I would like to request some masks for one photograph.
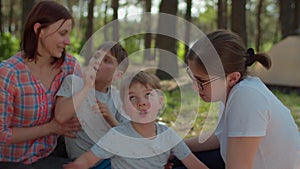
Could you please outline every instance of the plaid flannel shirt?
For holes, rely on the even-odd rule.
[[[30,164],[42,158],[46,157],[53,152],[57,142],[57,135],[49,135],[20,143],[14,144],[11,143],[12,135],[12,128],[23,127],[31,127],[41,125],[49,122],[53,116],[53,110],[55,102],[55,95],[59,88],[65,76],[74,73],[80,75],[79,64],[76,64],[76,60],[73,56],[67,55],[64,62],[61,67],[61,71],[54,79],[49,90],[45,89],[40,81],[34,78],[30,72],[19,52],[14,56],[0,64],[0,161],[13,162],[22,162],[26,164]]]

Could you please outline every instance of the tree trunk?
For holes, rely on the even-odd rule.
[[[282,39],[288,36],[289,35],[293,34],[293,19],[292,0],[279,0],[280,10],[280,17],[281,31],[281,35]]]
[[[105,4],[104,15],[104,25],[103,29],[104,37],[105,41],[108,41],[108,32],[106,26],[107,22],[108,24],[107,17],[108,3],[109,0],[106,0]]]
[[[300,8],[299,10],[300,6],[300,0],[294,0],[294,29],[296,33],[300,34],[299,26],[300,22],[299,24],[300,16]]]
[[[232,5],[231,22],[231,30],[234,32],[238,33],[244,41],[244,42],[247,47],[247,42],[246,25],[246,19],[245,10],[246,0],[232,0]]]
[[[218,0],[218,17],[217,19],[218,29],[227,29],[227,1],[225,0]]]
[[[227,29],[228,27],[228,7],[227,0],[223,0],[224,3],[223,4],[224,12],[223,10],[224,14],[223,15],[224,29]]]
[[[119,25],[118,16],[119,0],[112,0],[113,16],[113,39],[114,41],[118,41],[119,39]]]
[[[145,33],[144,38],[144,46],[145,50],[144,55],[144,61],[147,60],[152,60],[153,58],[151,56],[151,43],[152,37],[151,39],[152,34],[150,33]],[[149,15],[147,14],[145,19],[147,32],[150,32],[151,28],[151,20]],[[145,5],[146,9],[145,11],[149,13],[151,12],[151,7],[152,5],[151,0],[145,0]]]
[[[189,51],[190,35],[190,30],[191,16],[192,0],[186,0],[187,7],[186,8],[186,13],[185,18],[187,21],[186,25],[185,26],[185,44],[186,42],[185,46],[184,62],[187,63],[187,58],[185,56],[186,56],[188,51]]]
[[[3,19],[2,8],[2,0],[0,0],[0,35],[2,35],[4,31],[3,30],[3,22],[2,17]]]
[[[35,0],[23,0],[22,3],[22,24],[21,33],[22,35],[23,31],[24,27],[23,29],[26,20],[29,13],[33,7],[35,3]]]
[[[92,36],[93,32],[93,28],[94,10],[95,0],[89,0],[88,3],[88,22],[86,34],[87,49],[86,52],[87,52],[85,58],[86,58],[85,60],[85,64],[87,65],[92,56],[93,46],[93,40],[91,36]]]
[[[176,28],[177,20],[175,16],[176,16],[178,7],[178,0],[162,0],[160,4],[159,11],[159,12],[173,15],[173,17],[171,18],[162,15],[161,14],[159,18],[158,29],[158,34],[156,40],[156,48],[160,49],[159,52],[159,58],[158,69],[156,73],[157,76],[161,79],[172,79],[172,77],[177,77],[178,75],[178,67],[176,49],[176,39],[172,38],[175,36],[176,32]],[[166,36],[166,35],[170,35],[171,36]]]
[[[91,36],[93,33],[93,28],[94,10],[95,0],[89,0],[88,3],[88,22],[86,34],[86,40],[88,40]]]
[[[263,5],[263,0],[259,0],[259,2],[257,6],[256,24],[256,26],[257,32],[255,41],[256,47],[256,51],[260,52],[258,51],[260,51],[260,47],[261,33],[261,17]]]
[[[73,9],[72,8],[74,4],[79,4],[78,0],[75,1],[75,0],[70,1],[70,0],[67,1],[67,6],[70,13],[73,15]]]
[[[12,29],[13,22],[13,18],[14,8],[15,0],[11,0],[10,3],[9,15],[8,22],[8,29],[11,34],[13,34],[14,33]]]

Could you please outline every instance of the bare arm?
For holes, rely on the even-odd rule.
[[[12,128],[12,138],[11,143],[13,143],[13,144],[22,142],[30,140],[37,139],[37,138],[52,134],[63,135],[61,134],[67,135],[68,132],[78,131],[80,128],[80,124],[77,119],[72,119],[63,124],[58,123],[54,118],[50,122],[37,126],[32,127],[28,127]],[[72,137],[72,134],[68,136]]]
[[[227,152],[226,159],[226,169],[241,169],[239,168],[248,169],[252,169],[255,157],[259,144],[261,140],[261,137],[230,137],[232,138],[228,138]]]
[[[93,154],[91,150],[88,151],[80,156],[73,162],[63,165],[63,168],[66,169],[87,169],[95,165],[97,162],[101,160],[101,159],[97,157]]]
[[[198,159],[197,159],[193,153],[190,153],[186,158],[182,160],[182,163],[189,169],[208,169],[208,167],[207,167]]]
[[[55,113],[55,117],[58,122],[63,123],[72,118],[75,114],[75,110],[81,106],[81,104],[88,94],[91,88],[94,86],[96,74],[95,70],[91,67],[90,66],[85,70],[84,77],[84,84],[83,88],[70,98],[61,96],[56,99]]]
[[[76,114],[75,111],[76,109],[80,107],[81,104],[86,97],[90,89],[85,87],[84,88],[74,95],[74,96],[70,98],[59,96],[61,97],[57,97],[56,101],[55,112],[55,118],[59,123],[63,123],[71,119]]]
[[[211,134],[207,140],[205,142],[201,143],[199,141],[199,136],[194,137],[186,139],[184,139],[184,140],[187,145],[191,150],[193,152],[204,151],[216,149],[220,147],[219,142],[217,138],[214,134]]]

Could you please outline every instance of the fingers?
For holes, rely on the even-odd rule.
[[[63,134],[65,135],[63,136],[71,138],[76,138],[76,135],[74,133],[70,132],[67,132]]]
[[[94,86],[95,81],[96,77],[96,73],[98,68],[92,67],[93,66],[89,66],[85,69],[84,74],[85,85],[92,86],[90,87]]]
[[[78,118],[74,117],[73,118],[63,124],[62,123],[62,128],[63,128],[65,132],[76,132],[81,130],[82,128]]]
[[[169,163],[169,162],[165,165],[165,169],[172,169],[173,167],[173,163]]]
[[[92,76],[96,76],[95,75],[97,71],[97,68],[95,67],[89,66],[85,69],[84,74],[84,75],[88,77]]]
[[[78,118],[76,117],[72,117],[69,122],[74,123],[80,123]]]
[[[102,115],[104,113],[107,112],[107,110],[109,110],[107,105],[104,103],[102,103],[97,100],[96,103],[92,108],[93,111],[95,111],[99,112],[99,110]]]

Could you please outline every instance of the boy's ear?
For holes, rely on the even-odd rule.
[[[116,70],[116,71],[113,76],[113,81],[120,79],[124,73],[124,72],[120,70]]]
[[[229,74],[228,74],[226,78],[227,78],[227,84],[231,87],[232,87],[239,81],[241,77],[241,73],[239,72],[233,72]]]
[[[161,106],[162,109],[164,105],[164,97],[163,96],[159,96],[159,102]]]

